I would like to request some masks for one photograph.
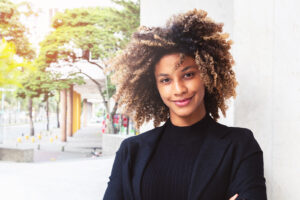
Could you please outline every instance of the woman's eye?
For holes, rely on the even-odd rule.
[[[161,83],[168,83],[170,80],[167,78],[165,79],[160,80]]]
[[[194,76],[194,73],[188,73],[183,76],[186,78],[190,78]]]

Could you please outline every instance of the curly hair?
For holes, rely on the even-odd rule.
[[[168,119],[169,115],[169,109],[163,102],[157,88],[154,73],[156,63],[166,54],[175,53],[181,53],[181,61],[185,55],[190,56],[194,59],[198,67],[205,86],[205,96],[204,100],[206,110],[216,122],[219,117],[218,109],[220,109],[223,115],[226,116],[226,100],[236,95],[235,88],[237,84],[232,66],[234,63],[232,56],[229,51],[232,43],[228,38],[228,34],[222,32],[223,24],[216,23],[208,17],[206,11],[194,9],[185,13],[176,15],[170,18],[164,27],[149,27],[141,26],[133,35],[131,41],[126,48],[121,54],[114,58],[111,64],[111,69],[114,73],[113,80],[117,87],[115,97],[119,104],[126,113],[134,117],[137,128],[141,126],[146,121],[153,119],[155,128]]]

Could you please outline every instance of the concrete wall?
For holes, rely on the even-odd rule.
[[[299,125],[300,119],[300,108],[298,105],[300,102],[300,35],[300,15],[299,11],[300,5],[299,1],[293,0],[286,1],[272,0],[261,1],[255,0],[253,1],[236,1],[234,5],[234,39],[235,43],[234,54],[237,64],[237,73],[240,84],[238,91],[239,95],[235,103],[235,124],[239,126],[243,126],[251,128],[264,151],[265,165],[265,169],[268,185],[268,197],[273,200],[292,199],[299,199],[300,194],[299,190],[300,182],[299,178],[300,172],[300,150],[298,142],[300,141],[300,129]]]
[[[128,137],[126,136],[111,134],[102,134],[102,154],[105,155],[115,155],[116,152],[119,148],[122,141]]]
[[[229,113],[229,120],[222,120],[226,124],[250,128],[253,132],[264,152],[265,172],[267,181],[268,199],[276,200],[291,199],[298,199],[300,195],[298,188],[300,184],[300,158],[300,148],[298,144],[300,140],[300,106],[300,69],[299,65],[300,61],[300,11],[299,13],[300,3],[295,0],[236,1],[209,0],[204,1],[182,0],[175,1],[141,0],[141,24],[149,26],[163,25],[166,19],[173,14],[195,8],[203,9],[208,11],[208,15],[216,21],[225,23],[224,30],[230,34],[234,41],[232,52],[236,62],[235,69],[239,83],[237,91],[238,95]],[[144,126],[142,130],[146,130],[153,127],[149,124]]]
[[[233,0],[224,1],[220,0],[203,1],[185,0],[172,1],[168,0],[161,1],[159,0],[141,0],[141,24],[148,26],[159,26],[164,25],[167,19],[171,16],[175,14],[183,12],[196,8],[206,10],[211,18],[218,22],[225,22],[225,26],[224,28],[226,32],[232,33],[233,27]]]
[[[0,147],[0,160],[3,161],[23,162],[33,162],[34,156],[34,150],[32,149],[26,149],[18,148],[18,149],[7,147]]]

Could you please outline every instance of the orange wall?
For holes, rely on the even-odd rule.
[[[81,120],[80,121],[81,111],[81,95],[78,93],[74,91],[73,92],[73,123],[72,134],[76,133],[80,128]]]

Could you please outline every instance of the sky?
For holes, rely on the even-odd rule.
[[[50,9],[58,9],[58,11],[62,11],[68,8],[91,7],[101,6],[102,7],[116,7],[116,5],[109,0],[75,0],[71,1],[57,0],[25,0],[25,1],[30,3],[34,11],[38,12],[38,16],[36,17],[33,16],[29,18],[21,18],[22,23],[30,30],[30,34],[28,36],[30,41],[35,49],[38,50],[39,48],[39,44],[44,38],[51,30],[50,22],[51,20],[49,16]],[[11,0],[14,3],[19,3],[24,2],[24,0]]]
[[[71,0],[73,1],[67,0],[68,1],[60,0],[24,0],[27,2],[33,3],[34,7],[43,8],[71,8],[82,7],[101,6],[113,6],[113,3],[109,0]],[[19,3],[25,1],[23,0],[12,0],[12,2]]]

